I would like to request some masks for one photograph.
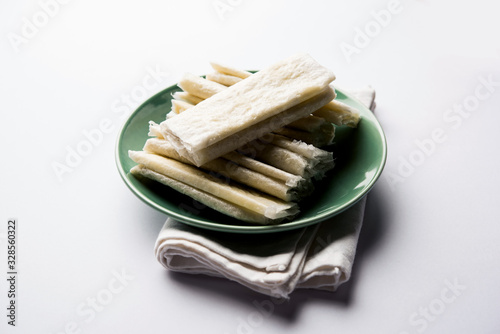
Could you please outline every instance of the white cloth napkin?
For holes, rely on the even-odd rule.
[[[235,281],[251,289],[273,297],[289,298],[289,294],[297,288],[310,288],[335,291],[339,285],[349,280],[354,259],[365,208],[366,197],[342,213],[316,225],[290,231],[266,234],[235,234],[205,230],[187,225],[168,218],[157,239],[155,246],[155,253],[158,260],[165,267],[173,271],[222,277]],[[351,90],[352,94],[373,111],[375,92],[370,86],[359,90]]]

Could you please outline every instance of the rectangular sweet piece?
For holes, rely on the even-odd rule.
[[[234,76],[239,78],[244,79],[248,78],[252,73],[247,71],[242,70],[229,66],[214,62],[209,63],[211,64],[212,68],[218,72],[228,75]]]
[[[141,176],[153,180],[169,187],[185,195],[189,196],[195,200],[213,209],[242,221],[265,225],[278,223],[285,218],[273,220],[262,215],[256,213],[233,203],[223,200],[208,193],[202,191],[196,188],[178,181],[148,168],[143,165],[136,165],[131,170],[131,174]]]
[[[196,96],[202,99],[206,99],[226,89],[227,87],[223,85],[217,83],[203,78],[190,73],[185,73],[177,85],[186,92]]]
[[[266,134],[282,127],[313,112],[333,99],[334,93],[329,86],[325,91],[310,99],[288,109],[277,115],[268,118],[254,125],[245,128],[238,132],[215,143],[195,152],[188,150],[179,140],[164,129],[165,123],[176,118],[180,117],[196,107],[191,108],[174,117],[170,118],[160,124],[161,135],[172,143],[178,152],[198,166],[232,151],[245,144]]]
[[[129,151],[130,158],[135,162],[142,165],[151,170],[194,188],[236,205],[244,207],[247,209],[270,219],[278,219],[293,215],[298,212],[298,208],[296,204],[292,202],[286,202],[249,189],[244,189],[234,184],[229,184],[193,166],[188,165],[173,159],[168,158],[154,154],[140,151]]]
[[[219,72],[214,72],[206,75],[206,79],[211,81],[216,82],[225,86],[231,86],[241,81],[242,79],[238,77],[221,73]]]
[[[194,106],[193,104],[180,100],[173,99],[172,102],[171,100],[172,106],[171,111],[176,114],[179,114],[188,109]]]
[[[199,103],[204,100],[204,99],[183,91],[179,91],[181,92],[176,92],[172,94],[172,97],[176,100],[180,100],[184,101],[193,105],[195,105]]]
[[[294,201],[306,195],[306,190],[298,185],[294,187],[286,185],[285,181],[276,179],[252,170],[226,159],[222,158],[217,158],[203,165],[199,168],[221,175],[225,178],[231,179],[286,201]],[[149,138],[143,149],[144,151],[167,157],[181,162],[191,164],[184,158],[180,157],[171,144],[167,140],[156,138]]]
[[[223,156],[226,159],[234,162],[240,165],[260,173],[267,176],[283,181],[287,185],[293,187],[307,188],[310,189],[312,185],[309,180],[305,179],[300,176],[286,172],[280,169],[270,165],[264,163],[251,157],[242,154],[235,151],[232,151]]]
[[[357,127],[357,125],[360,119],[360,114],[356,109],[349,106],[337,100],[333,100],[312,114],[316,116],[324,118],[327,121],[339,126],[345,125],[353,128]]]
[[[320,65],[308,55],[296,55],[271,66],[220,92],[175,117],[170,118],[161,123],[163,134],[176,143],[176,148],[181,147],[186,151],[180,152],[182,156],[187,152],[189,156],[196,156],[196,152],[212,145],[228,137],[279,114],[284,111],[330,89],[329,83],[336,78],[331,71]],[[283,126],[273,127],[271,123],[268,132]]]

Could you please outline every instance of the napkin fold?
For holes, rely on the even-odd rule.
[[[366,196],[354,205],[340,214],[318,224],[294,230],[267,234],[233,234],[201,229],[184,224],[168,218],[159,234],[155,246],[155,254],[159,262],[168,269],[180,272],[222,277],[235,281],[253,290],[273,297],[286,298],[297,288],[309,288],[334,291],[343,283],[349,280],[355,256],[358,239],[364,216]],[[351,90],[351,94],[373,111],[374,105],[375,91],[370,87]]]

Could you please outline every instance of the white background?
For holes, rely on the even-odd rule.
[[[70,1],[66,3],[24,0],[0,4],[1,94],[0,128],[2,160],[0,166],[0,332],[5,333],[323,333],[497,333],[500,328],[500,243],[499,185],[500,55],[498,7],[490,0],[462,1],[401,0],[381,27],[373,15],[393,6],[386,0],[349,2],[209,0],[201,1]],[[114,145],[125,115],[153,94],[174,83],[184,71],[202,75],[210,70],[210,59],[249,69],[259,69],[296,52],[307,52],[335,72],[339,86],[356,88],[370,84],[377,90],[377,114],[388,138],[389,154],[385,171],[369,197],[352,279],[335,293],[296,291],[287,303],[272,306],[270,313],[258,309],[257,304],[269,306],[269,299],[226,280],[169,273],[153,258],[153,245],[166,217],[138,200],[119,178],[114,159]],[[19,219],[17,327],[7,326],[6,228],[8,218]],[[105,122],[108,130],[84,158],[58,177],[53,164],[66,164],[67,154],[87,139],[84,135]],[[88,305],[98,297],[107,298],[95,311]],[[428,144],[434,132],[441,132],[440,143]],[[367,30],[372,37],[363,41],[359,31]],[[481,80],[494,82],[489,92]],[[466,111],[461,115],[453,111],[455,105]],[[418,146],[427,142],[426,153]],[[114,277],[125,274],[123,283]]]

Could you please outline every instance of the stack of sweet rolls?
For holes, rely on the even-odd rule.
[[[359,114],[356,110],[334,99],[336,95],[330,84],[336,77],[331,72],[317,63],[309,55],[295,55],[254,74],[250,72],[217,63],[210,63],[215,70],[204,78],[191,74],[185,74],[178,84],[182,91],[173,94],[172,107],[164,122],[157,124],[150,121],[149,137],[142,151],[130,151],[129,156],[138,164],[131,169],[132,174],[152,179],[170,187],[222,213],[246,222],[261,224],[273,224],[292,219],[300,212],[298,202],[313,192],[315,183],[334,167],[333,154],[324,148],[333,142],[336,126],[356,127],[360,119]]]

